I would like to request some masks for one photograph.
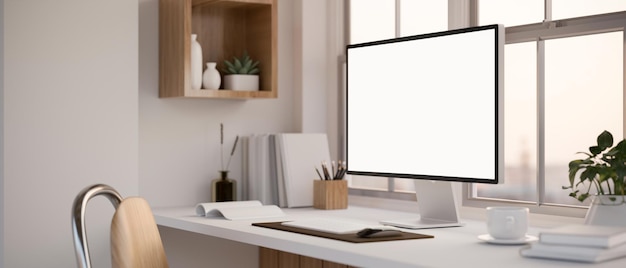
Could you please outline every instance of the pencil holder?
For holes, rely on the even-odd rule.
[[[337,209],[346,209],[348,204],[348,189],[347,180],[314,180],[314,208],[319,209],[324,209],[328,210]]]

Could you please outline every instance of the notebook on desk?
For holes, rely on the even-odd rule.
[[[268,228],[278,230],[319,237],[342,241],[346,242],[357,243],[377,242],[390,241],[414,239],[434,238],[434,236],[430,235],[407,232],[403,232],[397,236],[361,238],[357,236],[356,233],[336,234],[325,232],[301,228],[285,225],[281,222],[265,222],[261,223],[252,223],[253,226]]]
[[[311,230],[335,234],[353,234],[361,230],[372,226],[343,220],[337,220],[325,218],[314,218],[312,219],[307,219],[291,221],[287,222],[283,222],[282,225],[298,228]]]
[[[263,205],[259,200],[254,200],[252,201],[238,201],[222,202],[202,203],[196,204],[196,213],[198,216],[209,217],[222,217],[229,220],[235,220],[258,219],[280,217],[286,216],[280,208],[275,205]]]

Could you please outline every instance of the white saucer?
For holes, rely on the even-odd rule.
[[[488,234],[482,234],[484,235],[479,235],[478,238],[479,239],[488,243],[496,244],[511,245],[516,245],[525,244],[531,242],[539,240],[536,236],[528,235],[521,239],[498,239],[494,238]]]

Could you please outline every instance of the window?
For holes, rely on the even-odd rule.
[[[425,33],[447,30],[448,5],[447,1],[435,0],[357,0],[349,2],[349,43],[353,44]],[[361,189],[360,193],[379,195],[391,192],[414,192],[413,180],[403,179],[357,176],[352,176],[350,183],[351,190]],[[410,199],[411,196],[404,196]]]
[[[596,15],[600,13],[626,10],[626,3],[607,1],[592,10],[585,7],[591,1],[541,1],[515,2],[515,11],[502,8],[510,1],[481,0],[478,9],[478,21],[480,25],[503,21],[507,27],[505,54],[505,185],[471,185],[467,204],[477,204],[471,200],[499,199],[551,206],[581,206],[579,202],[569,196],[562,186],[568,185],[568,162],[585,156],[575,154],[586,150],[603,130],[608,130],[616,137],[623,137],[624,119],[624,78],[623,74],[624,58],[624,34],[623,29],[626,13]],[[567,16],[580,16],[597,14],[593,17],[573,18]],[[551,16],[558,16],[559,20],[551,20]],[[537,20],[537,14],[542,14],[541,20]]]
[[[585,150],[602,130],[610,130],[618,140],[624,133],[624,26],[626,22],[626,1],[620,0],[593,1],[587,0],[469,0],[470,7],[449,6],[454,1],[422,0],[355,0],[348,3],[349,43],[356,43],[429,32],[448,30],[448,14],[462,14],[478,25],[501,23],[507,27],[505,54],[505,182],[501,185],[467,185],[464,191],[464,204],[481,206],[492,205],[496,202],[519,202],[529,204],[543,204],[542,208],[530,207],[535,211],[554,211],[554,207],[581,206],[579,202],[572,198],[560,187],[568,184],[567,165],[569,161],[582,156],[575,153]],[[395,193],[412,192],[413,183],[410,179],[361,178],[354,176],[351,182],[352,193],[395,197],[408,196]],[[578,211],[564,215],[581,215],[580,210],[572,209]]]

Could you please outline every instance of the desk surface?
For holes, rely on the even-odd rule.
[[[365,243],[357,244],[252,226],[252,222],[264,222],[310,218],[315,217],[329,217],[361,222],[367,224],[376,225],[379,220],[392,219],[415,218],[415,214],[354,206],[350,206],[347,210],[318,210],[310,208],[292,209],[283,209],[287,216],[283,218],[274,218],[251,220],[231,221],[220,218],[207,218],[196,216],[194,207],[164,208],[154,209],[155,220],[159,225],[258,246],[360,267],[456,267],[460,266],[485,267],[626,267],[626,258],[591,265],[582,263],[525,258],[520,256],[518,252],[522,245],[494,245],[485,243],[477,239],[478,235],[486,233],[486,227],[484,222],[465,220],[466,225],[462,227],[408,231],[433,235],[435,239],[426,239]],[[540,229],[530,227],[529,234],[536,235]]]

